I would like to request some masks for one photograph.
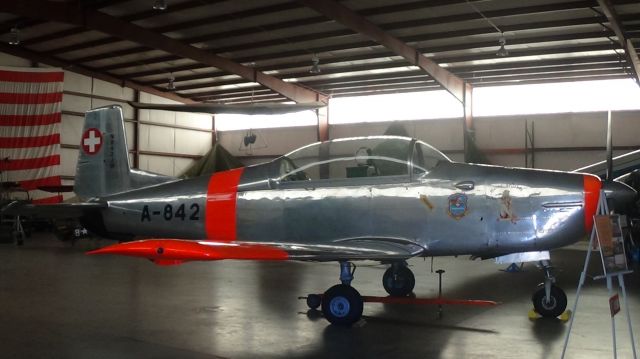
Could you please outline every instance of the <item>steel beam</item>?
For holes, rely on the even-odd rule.
[[[40,53],[29,50],[19,46],[11,46],[0,42],[0,51],[8,54],[53,66],[62,68],[69,71],[101,80],[119,85],[123,87],[127,87],[172,100],[184,103],[196,103],[192,100],[178,95],[174,93],[161,91],[154,87],[146,86],[134,81],[128,80],[100,72],[90,68],[76,65],[61,59],[44,55]]]
[[[418,66],[430,75],[449,92],[460,101],[464,102],[464,81],[443,68],[423,55],[417,50],[403,42],[397,38],[387,33],[379,27],[353,11],[344,6],[329,0],[299,0],[300,2],[326,16],[333,19],[356,32],[368,37],[393,51],[395,53],[403,57],[412,64]]]
[[[619,17],[613,5],[610,0],[597,0],[600,7],[608,19],[611,28],[615,33],[619,43],[625,51],[627,59],[632,66],[631,68],[635,77],[636,83],[640,85],[640,61],[638,61],[638,55],[632,43],[626,37]]]
[[[487,11],[484,15],[488,17],[500,17],[584,8],[593,5],[588,1],[578,1],[569,3],[532,6],[499,10]],[[390,13],[439,6],[431,2],[420,1],[415,3],[400,4],[360,10],[361,16],[365,16]],[[182,42],[193,44],[255,33],[255,28],[249,27],[227,31],[181,38]],[[310,26],[317,23],[326,22],[327,18],[323,16],[317,16],[263,25],[259,28],[264,31],[275,31],[302,25]],[[218,15],[210,18],[200,19],[195,23],[191,21],[187,21],[181,24],[154,27],[149,29],[155,32],[164,33],[195,26],[223,21],[228,18]],[[292,43],[345,36],[353,34],[347,29],[342,29],[291,37],[287,38],[287,42]],[[218,53],[241,51],[254,48],[281,44],[281,38],[253,43],[234,45],[222,48],[216,47]],[[147,51],[146,47],[136,47],[114,52],[94,55],[83,58],[73,59],[79,62],[89,62],[97,59],[112,58]],[[67,52],[120,41],[119,39],[108,38],[77,44],[52,50],[52,54]],[[430,25],[464,21],[480,18],[479,14],[474,12],[467,14],[459,14],[429,19]],[[387,31],[413,27],[419,27],[424,25],[424,19],[398,21],[379,25],[383,30]],[[576,22],[580,23],[585,19],[570,19],[572,20],[554,21],[561,26],[570,26]],[[255,15],[255,9],[245,12],[241,12],[229,15],[238,18]],[[503,27],[503,31],[514,31],[514,28],[522,28],[524,24],[516,24]],[[262,9],[271,11],[279,6],[270,6]],[[492,33],[496,31],[488,25],[486,29]],[[589,16],[589,24],[597,20]],[[443,38],[438,34],[434,34],[433,38]],[[413,41],[401,38],[405,42]],[[241,63],[246,61],[235,60]]]
[[[144,28],[94,10],[82,7],[75,3],[64,3],[42,0],[24,0],[18,1],[0,2],[0,12],[7,12],[22,16],[34,16],[33,9],[38,9],[37,16],[47,20],[67,23],[85,27],[105,33],[112,36],[136,42],[142,45],[161,50],[200,62],[238,75],[250,81],[261,83],[295,102],[311,102],[320,101],[327,102],[328,98],[322,94],[281,80],[256,70],[171,38],[151,31]]]

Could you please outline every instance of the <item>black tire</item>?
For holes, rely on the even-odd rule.
[[[316,310],[320,307],[322,300],[320,295],[314,294],[309,294],[306,299],[306,302],[309,308],[312,309]]]
[[[392,266],[385,271],[382,282],[385,290],[389,295],[399,297],[404,297],[412,293],[415,285],[415,277],[411,270],[406,266]]]
[[[363,301],[359,292],[350,286],[342,284],[338,284],[328,289],[324,294],[321,303],[323,315],[331,324],[343,326],[351,326],[361,318],[363,309]]]
[[[567,304],[567,297],[563,290],[556,286],[551,285],[550,298],[549,304],[545,299],[546,295],[544,286],[533,294],[532,299],[535,311],[543,317],[548,318],[554,318],[560,316],[565,311]]]

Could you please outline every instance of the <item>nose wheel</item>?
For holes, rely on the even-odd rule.
[[[554,318],[559,316],[565,311],[567,304],[567,298],[565,292],[560,288],[555,285],[555,277],[552,272],[552,268],[548,260],[542,260],[540,264],[545,276],[544,286],[535,292],[532,297],[532,300],[535,311],[543,317],[550,318]]]
[[[390,296],[403,297],[409,295],[413,291],[415,284],[415,279],[414,275],[405,262],[400,263],[394,263],[384,273],[382,282],[385,290]]]
[[[550,294],[547,299],[545,288],[541,288],[534,293],[532,299],[535,311],[543,317],[548,318],[554,318],[560,316],[565,311],[567,304],[567,299],[566,295],[562,289],[554,285],[552,285],[550,289]]]

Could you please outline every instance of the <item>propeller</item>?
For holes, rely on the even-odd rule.
[[[137,109],[163,110],[181,112],[197,112],[213,114],[233,114],[256,115],[274,115],[290,113],[309,110],[313,110],[327,106],[327,104],[320,102],[298,103],[293,104],[279,103],[262,103],[240,104],[222,104],[206,103],[184,104],[157,104],[134,102],[127,102],[133,107]]]
[[[608,111],[606,154],[606,172],[604,181],[601,187],[604,189],[608,204],[610,209],[620,213],[627,213],[629,209],[637,200],[638,194],[632,187],[620,181],[614,179],[613,165],[612,122],[611,111]]]

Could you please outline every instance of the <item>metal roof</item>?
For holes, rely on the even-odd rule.
[[[9,4],[0,4],[0,32],[7,36],[11,28],[17,26],[20,30],[21,43],[16,46],[0,45],[2,51],[87,74],[102,74],[105,79],[173,95],[177,99],[230,103],[285,101],[292,96],[284,96],[269,85],[272,77],[295,85],[294,89],[307,89],[334,97],[430,90],[443,88],[430,75],[393,50],[375,41],[366,33],[359,33],[338,20],[341,14],[324,14],[307,5],[307,1],[272,0],[252,1],[186,0],[167,0],[168,8],[162,11],[152,9],[153,0],[58,1],[20,0],[33,10],[28,13]],[[408,45],[474,87],[479,86],[635,77],[632,54],[625,51],[625,43],[640,51],[640,3],[635,0],[574,0],[570,1],[544,0],[431,1],[427,0],[347,0],[336,2]],[[84,15],[89,11],[99,12],[105,18],[122,20],[138,26],[141,32],[157,34],[197,48],[205,52],[269,75],[266,80],[254,82],[243,75],[199,61],[179,48],[174,51],[150,38],[112,27],[98,32]],[[77,14],[56,15],[42,9],[43,3],[65,5]],[[497,57],[501,35],[498,29],[504,33],[508,56]],[[320,74],[310,73],[313,55],[319,57]],[[175,91],[167,90],[170,76],[174,78]],[[59,22],[63,15],[70,21]]]

